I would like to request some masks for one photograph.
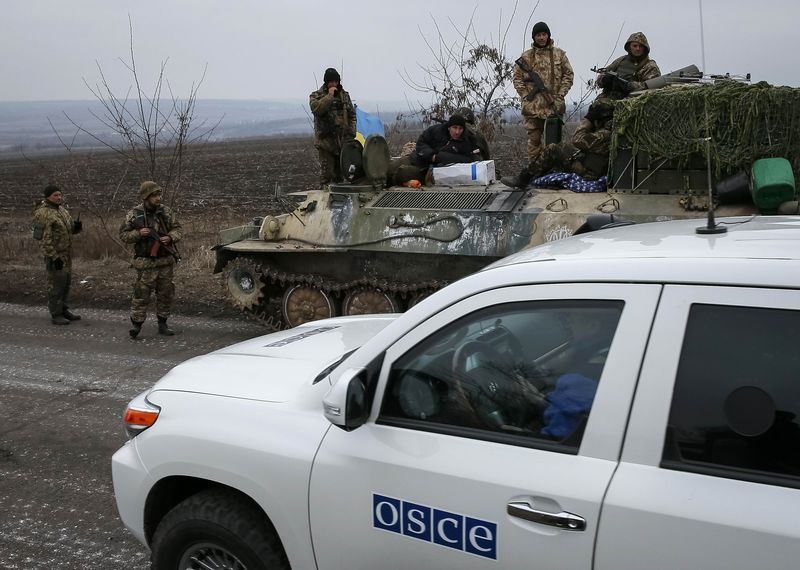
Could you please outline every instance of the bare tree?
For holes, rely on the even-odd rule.
[[[142,84],[135,56],[133,27],[129,16],[130,60],[118,59],[129,73],[131,82],[122,95],[115,91],[107,78],[102,66],[97,63],[100,80],[92,85],[84,77],[84,83],[100,105],[101,112],[89,111],[94,118],[111,132],[111,136],[105,136],[80,124],[66,113],[65,117],[76,128],[76,134],[81,133],[88,136],[101,146],[115,152],[127,165],[127,170],[139,178],[156,180],[166,190],[171,192],[171,203],[175,202],[180,192],[188,150],[194,144],[208,140],[219,122],[208,127],[205,120],[195,125],[195,115],[198,91],[205,77],[205,68],[199,80],[191,85],[188,95],[182,98],[174,93],[166,76],[167,59],[161,62],[159,72],[151,91],[147,92]],[[72,147],[59,135],[62,145],[71,153]]]
[[[208,126],[205,120],[196,125],[195,116],[198,91],[205,77],[205,68],[199,80],[191,85],[188,95],[182,98],[175,95],[166,77],[167,60],[162,61],[152,90],[148,92],[143,86],[135,56],[133,27],[129,16],[130,60],[118,58],[129,74],[130,82],[121,95],[112,87],[101,65],[97,63],[100,80],[91,85],[84,77],[84,83],[99,104],[99,111],[88,110],[101,127],[89,127],[82,125],[64,111],[64,117],[76,128],[70,137],[58,132],[51,120],[50,125],[69,158],[51,177],[70,189],[71,194],[81,208],[96,217],[103,232],[124,251],[125,246],[117,240],[116,223],[110,221],[118,212],[117,197],[129,184],[148,179],[157,181],[168,194],[170,204],[174,206],[179,197],[191,148],[208,141],[222,117],[215,124]],[[112,190],[99,196],[93,180],[92,156],[84,151],[79,153],[76,144],[77,135],[85,135],[101,147],[116,154],[121,163],[117,180]],[[104,126],[111,134],[99,132]]]
[[[437,22],[433,21],[438,39],[432,43],[420,29],[421,36],[433,58],[433,63],[429,65],[417,64],[423,78],[416,81],[407,70],[400,74],[406,84],[417,92],[434,96],[431,104],[418,103],[413,105],[409,114],[418,117],[425,123],[444,119],[458,109],[464,106],[476,112],[477,126],[490,142],[501,129],[506,111],[518,107],[517,94],[510,88],[514,66],[505,53],[510,29],[517,11],[519,2],[515,2],[509,21],[505,23],[501,14],[498,26],[497,37],[490,37],[488,41],[480,41],[474,24],[475,10],[464,28],[460,28],[452,19],[447,19],[456,38],[449,41]],[[401,115],[398,119],[403,120],[407,116]]]

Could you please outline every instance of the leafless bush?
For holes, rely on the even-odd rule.
[[[510,18],[505,24],[500,16],[497,35],[484,42],[479,38],[474,24],[475,14],[474,10],[465,28],[461,28],[452,19],[448,20],[456,39],[450,40],[434,19],[437,39],[433,42],[420,31],[423,40],[428,47],[434,61],[428,65],[418,64],[422,79],[414,79],[407,70],[400,75],[411,88],[420,93],[433,96],[433,102],[429,104],[423,103],[409,104],[409,112],[399,115],[396,121],[407,129],[409,120],[416,119],[424,124],[445,119],[459,108],[466,107],[476,112],[477,126],[490,143],[502,131],[506,113],[519,105],[516,94],[511,87],[513,72],[513,62],[509,60],[506,53],[509,31],[517,11],[519,2],[515,2]]]

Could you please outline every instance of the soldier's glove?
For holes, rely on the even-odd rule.
[[[54,269],[59,271],[63,269],[64,265],[63,259],[57,258],[53,260],[53,265]]]
[[[609,89],[609,90],[613,88],[614,84],[615,77],[609,74],[601,74],[597,81],[598,86],[602,89]]]
[[[81,220],[74,220],[73,223],[73,228],[72,232],[73,234],[77,234],[81,232],[82,230],[83,225]]]

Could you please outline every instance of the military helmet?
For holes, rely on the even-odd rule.
[[[586,113],[585,117],[590,120],[607,120],[613,118],[614,108],[614,104],[612,100],[603,97],[599,97],[593,101]]]
[[[146,181],[141,184],[139,191],[139,196],[142,201],[146,200],[150,196],[157,193],[162,192],[162,188],[156,183],[152,181]]]

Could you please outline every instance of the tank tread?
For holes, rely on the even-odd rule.
[[[299,284],[303,284],[313,286],[329,294],[341,296],[350,290],[359,287],[372,287],[391,294],[397,295],[403,299],[409,299],[417,294],[426,294],[431,293],[447,285],[448,281],[434,280],[412,283],[397,281],[376,277],[364,277],[345,282],[340,281],[315,274],[307,274],[291,273],[266,266],[262,266],[262,273],[267,283],[280,286],[284,289]],[[256,310],[247,312],[247,316],[252,319],[276,330],[283,330],[288,328],[279,310],[269,313],[268,308],[269,299],[264,299],[263,303]]]

